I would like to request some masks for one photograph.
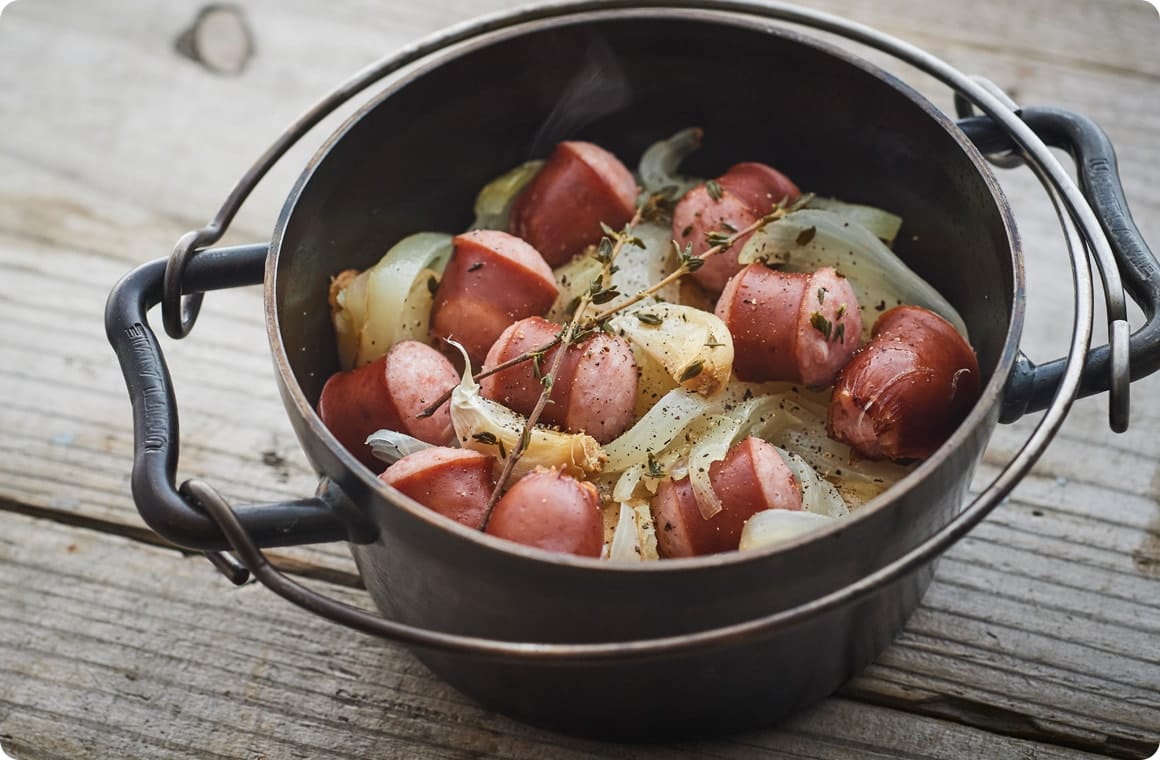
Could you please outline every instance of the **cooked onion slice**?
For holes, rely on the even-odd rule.
[[[826,409],[797,393],[790,391],[754,399],[747,411],[748,420],[742,431],[742,435],[754,435],[801,457],[820,476],[834,485],[844,502],[856,506],[867,502],[907,474],[909,469],[890,462],[877,462],[860,458],[850,447],[832,439],[827,434],[825,423]]]
[[[880,239],[887,246],[892,248],[903,221],[900,217],[878,208],[870,206],[848,203],[837,199],[813,197],[805,208],[827,211],[834,213],[846,220],[860,225]]]
[[[642,476],[649,474],[650,463],[659,468],[658,455],[664,450],[710,407],[710,403],[698,394],[678,388],[665,395],[654,407],[623,434],[605,446],[605,452],[608,458],[604,468],[607,473],[621,473],[634,466],[644,467]]]
[[[544,164],[544,160],[534,160],[522,164],[491,181],[480,190],[474,205],[475,221],[470,229],[489,229],[507,231],[509,224],[510,210],[515,198],[539,171]]]
[[[800,456],[779,448],[778,450],[798,481],[802,495],[802,509],[809,512],[835,518],[847,517],[849,513],[848,507],[840,494],[833,484],[820,477],[814,469]]]
[[[428,341],[428,321],[434,288],[452,250],[451,235],[423,232],[403,239],[389,250],[377,264],[359,274],[349,269],[335,277],[331,284],[330,301],[338,344],[340,362],[344,370],[366,365],[382,356],[396,343],[406,340]]]
[[[825,515],[804,511],[775,509],[761,511],[751,517],[743,527],[738,548],[742,551],[755,550],[787,542],[813,531],[820,529],[833,523],[834,518]]]
[[[620,503],[618,520],[609,547],[609,559],[617,561],[639,561],[641,557],[640,539],[634,510],[627,503]]]
[[[673,201],[677,200],[698,184],[699,180],[687,178],[677,173],[680,164],[690,155],[700,148],[703,133],[701,129],[696,127],[683,130],[664,140],[654,143],[643,153],[638,169],[642,186],[645,192],[650,195],[660,194]]]
[[[631,502],[622,502],[617,505],[612,505],[617,511],[617,518],[611,539],[607,546],[607,558],[616,561],[638,562],[644,560],[658,560],[655,536],[655,530],[648,502],[643,500],[635,500]]]
[[[616,267],[611,279],[612,288],[621,295],[605,303],[601,308],[612,308],[663,279],[677,269],[679,263],[671,241],[671,232],[669,228],[653,222],[643,222],[633,229],[634,239],[644,244],[643,248],[631,242],[623,246],[616,260]],[[560,294],[545,318],[562,324],[572,317],[576,303],[602,273],[603,266],[593,255],[581,255],[554,270]],[[642,303],[668,302],[677,303],[680,298],[680,283],[671,283]]]
[[[743,264],[763,261],[796,272],[812,272],[822,267],[832,267],[850,279],[862,307],[864,339],[868,339],[874,322],[879,313],[874,307],[884,302],[887,307],[903,304],[922,306],[942,316],[967,339],[967,329],[960,315],[943,296],[899,259],[874,233],[834,212],[814,209],[806,209],[792,213],[754,233],[741,252],[738,260]]]
[[[705,430],[697,435],[688,457],[688,472],[693,493],[699,510],[703,518],[709,519],[723,510],[724,506],[714,490],[710,478],[710,471],[712,463],[724,460],[743,424],[743,420],[727,415],[711,415],[706,418]]]

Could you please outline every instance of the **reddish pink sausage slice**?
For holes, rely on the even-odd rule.
[[[831,437],[848,444],[866,458],[903,460],[929,457],[953,432],[970,411],[980,394],[980,375],[977,358],[969,345],[950,324],[934,313],[916,306],[901,306],[884,313],[876,322],[871,340],[839,374],[829,409],[828,426]]]
[[[594,144],[583,142],[561,142],[543,167],[514,200],[509,230],[525,240],[542,253],[552,267],[560,266],[589,245],[598,243],[603,235],[601,221],[617,230],[631,219],[635,210],[637,187],[631,173],[614,155]]]
[[[830,385],[861,344],[862,328],[861,309],[852,285],[833,269],[828,267],[817,270],[810,278],[798,314],[798,334],[796,352],[801,381],[810,386]]]
[[[525,545],[552,551],[599,558],[603,545],[603,522],[597,490],[592,484],[579,481],[557,470],[537,469],[514,484],[496,505],[486,528],[487,533]]]
[[[773,206],[785,198],[792,202],[800,196],[800,191],[787,177],[769,166],[758,163],[742,163],[734,166],[715,181],[720,192],[710,192],[708,184],[696,187],[682,198],[674,210],[672,232],[674,240],[683,248],[691,243],[693,255],[700,255],[710,247],[706,236],[713,232],[731,234],[747,227],[772,210]],[[729,279],[741,269],[737,258],[750,236],[746,235],[736,241],[729,249],[710,258],[692,277],[711,293],[720,293]]]
[[[494,458],[472,450],[452,448],[436,447],[413,453],[395,462],[379,476],[382,481],[434,511],[474,529],[481,529],[488,501],[495,486],[493,475]]]
[[[702,185],[688,192],[674,209],[673,226],[673,238],[683,249],[692,244],[692,255],[700,255],[708,249],[707,235],[712,232],[730,233],[746,228],[758,219],[749,206],[732,193],[724,192],[718,200],[713,200],[706,187]],[[748,235],[740,239],[729,249],[706,260],[705,264],[692,275],[694,280],[712,293],[719,293],[728,281],[740,268],[738,257],[748,239]]]
[[[365,442],[368,436],[382,428],[395,430],[435,445],[446,445],[454,441],[448,405],[444,405],[432,417],[420,419],[417,415],[458,382],[456,371],[446,358],[430,347],[416,341],[406,341],[396,345],[383,357],[358,369],[333,375],[323,387],[318,408],[322,420],[341,443],[364,464],[375,471],[382,471],[383,463],[374,457]]]
[[[545,407],[542,420],[570,432],[585,432],[601,443],[608,443],[633,424],[638,377],[637,367],[629,344],[625,339],[598,333],[569,349],[553,387],[550,404]],[[531,361],[504,370],[481,380],[482,394],[526,416],[531,413],[543,389]],[[490,350],[482,367],[486,370],[549,343],[561,327],[541,318],[533,317],[516,323],[506,329]],[[539,364],[541,373],[549,371],[558,348],[546,352]]]
[[[489,230],[476,230],[453,238],[454,250],[435,295],[432,311],[431,332],[436,338],[451,338],[464,345],[474,365],[478,366],[502,331],[519,319],[546,313],[558,296],[558,288],[551,270],[537,250],[520,239],[504,232]]]
[[[662,481],[651,503],[659,554],[665,558],[697,556],[736,550],[745,522],[757,512],[769,509],[801,510],[802,506],[800,486],[776,449],[764,440],[750,437],[732,447],[725,459],[710,466],[710,482],[725,508],[707,521],[700,513],[689,478]]]
[[[745,162],[733,166],[717,180],[719,185],[725,190],[740,198],[754,213],[755,217],[760,217],[770,212],[780,202],[792,203],[800,197],[800,190],[790,179],[780,172],[767,165],[753,162]]]
[[[749,382],[778,381],[802,382],[813,387],[829,385],[861,343],[861,310],[852,286],[831,268],[823,268],[812,274],[779,272],[756,263],[745,268],[730,280],[718,301],[715,312],[726,324],[734,341],[735,355],[733,370],[738,377]]]

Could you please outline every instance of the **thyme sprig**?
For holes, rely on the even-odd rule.
[[[473,374],[473,380],[477,382],[485,378],[528,361],[535,359],[536,363],[534,371],[540,379],[539,362],[547,352],[561,343],[561,338],[558,334],[550,341],[487,370],[482,370]],[[430,405],[424,409],[416,416],[421,419],[428,418],[434,414],[445,404],[450,400],[456,386],[452,386]]]
[[[613,306],[600,311],[591,318],[594,323],[601,323],[617,313],[651,296],[664,288],[701,268],[707,260],[729,249],[740,239],[806,206],[814,198],[813,194],[805,194],[790,204],[783,198],[771,211],[744,228],[727,235],[723,233],[712,233],[715,244],[699,255],[693,255],[691,245],[683,249],[674,241],[680,264],[677,269],[651,286],[640,291],[631,297]]]

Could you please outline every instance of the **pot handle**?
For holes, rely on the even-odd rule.
[[[1132,382],[1160,370],[1160,266],[1132,219],[1120,180],[1114,148],[1107,134],[1089,117],[1056,108],[1020,108],[1018,114],[1048,145],[1067,150],[1075,161],[1080,189],[1097,216],[1109,242],[1128,293],[1144,313],[1147,322],[1127,339],[1130,374]],[[1028,413],[1047,408],[1063,374],[1064,359],[1037,365],[1020,353],[1004,391],[1000,420],[1009,423]],[[1110,347],[1106,344],[1090,351],[1085,364],[1079,393],[1081,397],[1109,391],[1127,393],[1126,388],[1114,388]],[[957,124],[984,154],[1001,154],[1016,149],[1007,132],[988,117],[967,117]],[[1128,425],[1126,402],[1121,410],[1113,403],[1111,428],[1122,433]],[[1117,335],[1119,325],[1113,325],[1111,339],[1123,341],[1126,335]],[[1010,163],[1003,158],[1001,166],[1021,165],[1021,161]],[[970,107],[960,104],[960,113],[970,112]]]
[[[162,300],[167,260],[161,259],[146,263],[124,277],[111,292],[106,305],[105,320],[107,338],[117,354],[132,403],[134,424],[134,460],[131,479],[132,495],[145,522],[160,536],[181,546],[209,552],[225,549],[229,545],[215,521],[193,505],[174,487],[179,445],[179,423],[172,381],[156,337],[147,320],[147,311]],[[342,515],[344,500],[336,489],[320,489],[320,497],[270,504],[239,507],[239,518],[255,541],[263,547],[355,539],[354,521]],[[204,250],[190,261],[183,280],[192,291],[202,292],[261,283],[269,244],[263,244]],[[240,573],[225,556],[211,555],[211,560],[228,575]]]

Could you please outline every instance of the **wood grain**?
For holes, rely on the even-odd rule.
[[[894,709],[836,698],[774,730],[759,731],[722,740],[655,746],[602,744],[543,732],[494,715],[435,680],[411,655],[285,607],[285,603],[258,587],[233,588],[207,571],[204,562],[121,538],[0,513],[0,603],[7,612],[0,634],[0,742],[18,758],[88,757],[211,758],[463,758],[478,757],[515,758],[829,758],[1088,757],[1087,753],[1005,737],[936,718],[908,715],[904,723]],[[322,584],[320,589],[358,603],[367,603],[355,592]]]
[[[124,386],[102,332],[101,313],[108,289],[130,266],[166,254],[180,234],[207,221],[241,172],[285,125],[337,81],[415,38],[472,15],[510,7],[508,0],[434,0],[422,4],[254,0],[238,5],[254,47],[240,72],[222,71],[177,51],[178,38],[200,15],[202,3],[127,0],[116,7],[63,1],[15,3],[0,19],[0,311],[0,709],[0,744],[18,758],[201,756],[253,758],[381,755],[391,757],[1013,757],[1148,756],[1160,735],[1160,377],[1133,386],[1133,430],[1123,437],[1107,432],[1105,400],[1080,401],[1057,440],[1008,502],[943,559],[926,601],[891,649],[838,696],[780,730],[682,746],[620,747],[573,740],[532,730],[488,713],[435,681],[410,656],[300,614],[256,588],[230,589],[202,559],[155,546],[132,506],[127,479],[132,440]],[[1102,122],[1117,145],[1126,190],[1146,239],[1160,240],[1159,58],[1153,53],[1160,21],[1145,4],[1128,0],[1022,0],[1018,3],[824,0],[816,4],[920,44],[967,71],[988,76],[1025,103],[1073,107]],[[180,343],[163,340],[182,411],[181,477],[202,476],[239,502],[308,495],[316,485],[277,399],[264,332],[260,291],[251,288],[212,294],[192,337]],[[1028,171],[1001,173],[1026,246],[1029,310],[1023,347],[1036,360],[1052,359],[1065,347],[1071,304],[1062,240],[1052,211]],[[265,240],[298,168],[353,106],[346,107],[285,158],[242,211],[226,242]],[[278,561],[341,597],[362,599],[345,546],[279,550]],[[1032,420],[998,430],[979,474],[980,484],[1015,454]],[[869,53],[947,110],[952,101],[944,87]]]

